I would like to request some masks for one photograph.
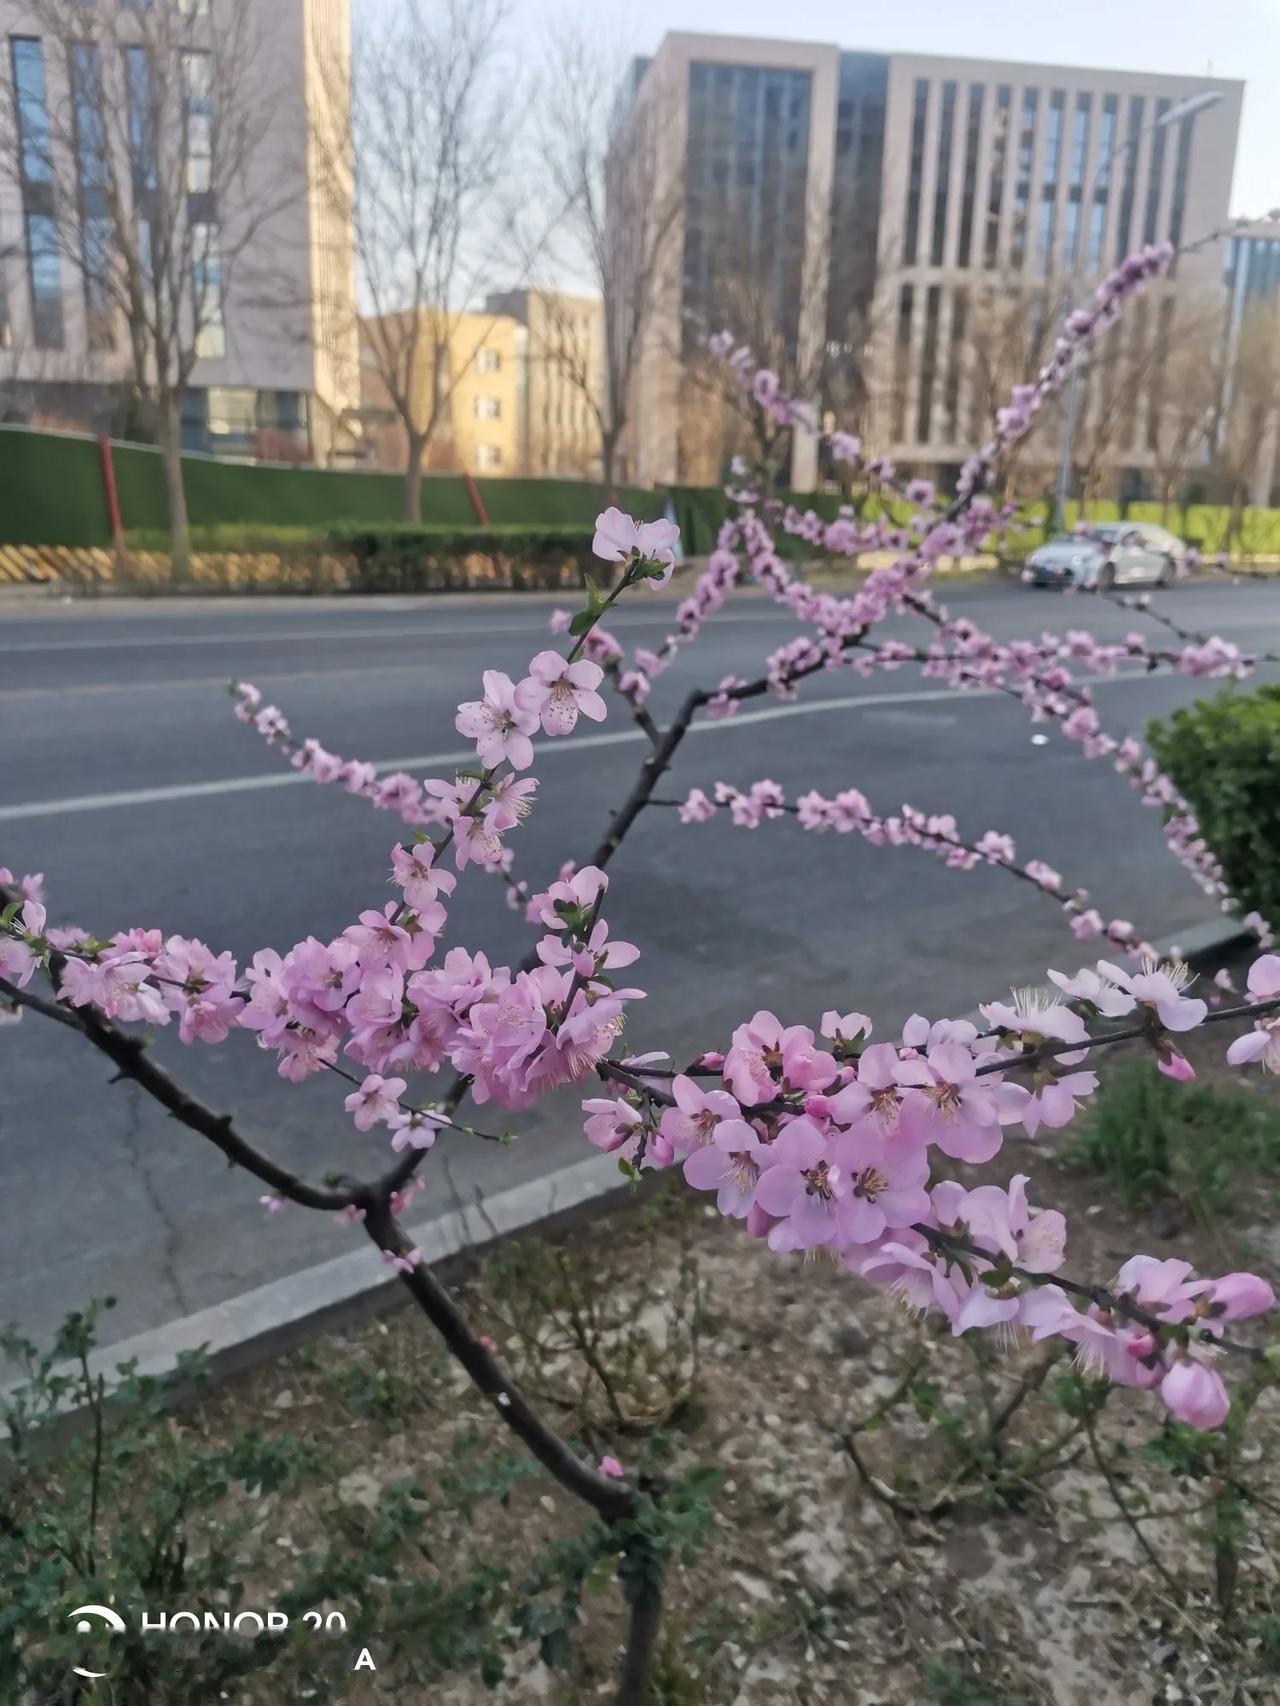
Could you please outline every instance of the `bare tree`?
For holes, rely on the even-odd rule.
[[[1230,508],[1229,523],[1224,546],[1229,548],[1240,538],[1246,505],[1255,486],[1271,484],[1267,477],[1275,467],[1280,389],[1280,304],[1258,298],[1244,310],[1233,349],[1228,353],[1220,416],[1216,426],[1214,467]]]
[[[32,0],[43,48],[37,75],[16,77],[6,98],[4,158],[23,202],[33,267],[41,253],[69,259],[82,278],[86,339],[90,351],[111,351],[123,330],[132,387],[149,418],[163,456],[175,575],[189,570],[189,530],[180,456],[182,407],[198,360],[225,350],[224,305],[235,289],[236,273],[283,200],[286,172],[257,169],[274,113],[252,0],[217,0],[216,23],[202,0],[99,0],[91,7],[72,0]],[[35,313],[58,317],[39,342],[60,341],[62,302],[55,294],[37,303]]]
[[[364,365],[379,398],[404,434],[406,462],[403,516],[413,523],[421,518],[421,480],[428,449],[450,423],[452,397],[462,373],[476,361],[484,340],[472,339],[465,353],[456,348],[460,316],[478,302],[494,255],[496,195],[516,129],[511,91],[500,75],[505,0],[390,0],[387,6],[358,20],[350,70],[350,135],[317,134],[323,190],[355,233]],[[325,79],[346,80],[346,66],[329,66]]]
[[[603,303],[603,376],[572,327],[559,327],[548,352],[585,399],[599,430],[601,476],[607,485],[616,478],[621,443],[632,412],[635,375],[648,339],[657,301],[673,275],[673,237],[681,206],[680,182],[665,166],[664,123],[671,117],[656,78],[650,77],[632,101],[625,98],[625,74],[597,27],[564,20],[552,32],[541,78],[536,129],[536,156],[553,212],[559,213],[549,258],[561,269],[589,281]],[[567,317],[549,296],[552,324]],[[601,94],[610,87],[620,92],[613,106]]]
[[[1173,322],[1166,323],[1167,335],[1158,342],[1151,373],[1152,401],[1156,416],[1151,451],[1156,484],[1165,522],[1192,467],[1206,461],[1223,386],[1222,306],[1215,298],[1194,302]]]

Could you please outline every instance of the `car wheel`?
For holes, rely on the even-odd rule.
[[[1165,565],[1156,580],[1156,587],[1163,589],[1168,589],[1174,584],[1176,577],[1176,570],[1172,559],[1166,559]]]
[[[1116,577],[1114,565],[1106,563],[1097,575],[1096,586],[1100,592],[1109,592],[1114,589]]]

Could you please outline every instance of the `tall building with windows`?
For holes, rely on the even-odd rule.
[[[681,185],[680,266],[657,303],[633,410],[628,471],[637,479],[718,478],[724,446],[688,430],[701,404],[684,371],[692,345],[721,320],[818,381],[823,401],[899,463],[944,475],[966,455],[1008,387],[1041,362],[1064,315],[1117,260],[1143,243],[1204,238],[1226,223],[1244,85],[1228,80],[850,51],[822,44],[671,33],[637,78],[637,100],[649,85],[662,90],[667,171]],[[1180,259],[1173,276],[1140,304],[1119,345],[1086,381],[1078,444],[1092,475],[1139,484],[1152,464],[1161,408],[1161,349],[1172,337],[1177,313],[1220,288],[1223,245],[1216,241]],[[1027,466],[1051,466],[1058,454],[1047,433],[1028,449]],[[817,473],[814,447],[801,444],[794,475],[808,485]],[[1199,109],[1180,117],[1182,104],[1199,95]]]
[[[175,311],[195,331],[195,363],[181,413],[185,449],[269,459],[330,461],[351,451],[359,422],[359,365],[353,235],[322,180],[345,146],[350,66],[350,0],[81,0],[83,36],[70,1],[0,0],[0,420],[130,433],[142,426],[129,400],[136,353],[120,281],[119,222],[127,218],[144,291],[155,291],[148,264],[166,205],[181,198],[185,277]],[[236,170],[221,181],[217,149],[236,146]],[[232,31],[241,75],[253,80],[231,89]],[[155,24],[161,7],[174,19],[167,32]],[[180,147],[177,172],[165,156]]]

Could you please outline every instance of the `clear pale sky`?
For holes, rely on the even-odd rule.
[[[873,6],[862,0],[635,0],[515,0],[513,24],[535,52],[539,21],[569,14],[590,18],[593,28],[616,39],[620,51],[651,52],[667,30],[686,29],[828,41],[849,49],[920,51],[1199,75],[1245,79],[1247,85],[1231,212],[1256,216],[1280,204],[1280,0],[960,0],[897,0]]]

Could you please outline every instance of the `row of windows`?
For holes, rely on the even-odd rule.
[[[978,385],[966,386],[966,355],[970,341],[970,295],[967,287],[917,286],[907,283],[900,287],[893,371],[891,435],[895,445],[946,446],[979,440],[990,427],[989,406]],[[1128,326],[1107,335],[1125,337],[1128,364],[1101,358],[1086,374],[1079,418],[1084,422],[1094,407],[1108,412],[1108,449],[1157,450],[1163,405],[1164,362],[1137,359],[1145,352],[1169,349],[1174,301],[1167,295],[1155,303],[1143,297],[1135,303]],[[1028,346],[1035,346],[1051,308],[1044,298],[1029,298],[1025,304]],[[1130,391],[1120,419],[1114,415],[1115,397],[1107,393],[1118,372],[1144,376],[1136,381],[1122,376]],[[944,303],[949,307],[949,327],[944,314]]]
[[[962,104],[958,81],[917,78],[913,87],[904,235],[904,264],[942,265],[946,257],[953,162],[963,148],[956,265],[995,267],[999,261],[1002,222],[1009,197],[1009,257],[1013,270],[1096,272],[1107,263],[1104,252],[1120,123],[1121,96],[1080,91],[1023,89],[1015,105],[1013,86],[996,85],[991,116],[987,183],[978,185],[985,106],[992,91],[982,84],[972,83]],[[1194,118],[1184,118],[1173,128],[1154,128],[1169,110],[1169,99],[1129,96],[1112,255],[1117,262],[1139,243],[1182,239]],[[1147,129],[1153,131],[1144,204],[1136,207],[1140,142]],[[930,120],[936,110],[937,130],[931,205],[923,205]],[[1160,213],[1170,172],[1172,179],[1167,230],[1160,230]],[[974,228],[979,208],[985,209],[984,232],[976,245]],[[1092,143],[1097,164],[1092,183],[1085,183]],[[1060,202],[1064,211],[1060,256],[1058,224]],[[1039,182],[1034,180],[1039,146]]]
[[[44,43],[39,37],[14,36],[10,45],[25,245],[33,338],[39,348],[62,348],[65,336],[61,262],[68,235],[68,209],[59,208],[47,101]],[[110,178],[101,55],[96,43],[80,43],[69,48],[67,71],[71,100],[71,136],[76,182],[74,261],[83,283],[89,349],[109,350],[115,342],[116,316],[111,296],[112,228],[109,207]],[[181,60],[184,100],[184,169],[192,260],[190,285],[197,328],[197,354],[214,359],[225,354],[223,280],[213,196],[213,92],[211,55],[202,51],[184,51]],[[151,213],[157,182],[152,69],[144,47],[130,46],[122,52],[138,254],[144,277],[151,278]],[[195,15],[207,9],[196,0],[187,0],[182,9]],[[0,293],[0,327],[6,319]]]

